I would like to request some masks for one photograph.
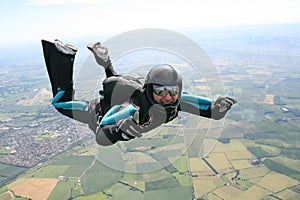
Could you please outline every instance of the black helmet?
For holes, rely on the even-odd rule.
[[[182,78],[179,72],[172,66],[168,64],[161,64],[152,68],[148,73],[146,77],[145,84],[146,93],[148,98],[152,104],[157,104],[153,97],[153,85],[170,86],[178,86],[179,88],[179,95],[178,99],[174,104],[170,105],[166,105],[163,107],[176,107],[179,105],[181,96],[182,88]]]

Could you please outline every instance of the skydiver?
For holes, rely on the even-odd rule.
[[[227,112],[236,102],[233,98],[220,96],[214,101],[208,98],[183,93],[182,88],[182,77],[174,67],[168,64],[161,64],[154,67],[149,71],[141,86],[137,83],[135,89],[129,95],[123,92],[126,87],[117,92],[117,104],[113,102],[112,96],[102,96],[90,101],[82,101],[74,100],[73,77],[73,68],[75,56],[77,52],[77,48],[73,45],[65,44],[58,40],[53,43],[48,41],[42,40],[43,52],[46,65],[52,88],[53,97],[52,104],[58,111],[64,115],[81,122],[88,124],[89,128],[95,133],[96,142],[100,145],[106,146],[111,145],[119,141],[126,141],[140,137],[145,133],[163,124],[171,121],[177,117],[180,111],[187,112],[196,115],[217,120],[221,119],[225,116]],[[102,46],[100,42],[92,42],[86,47],[92,52],[97,63],[105,69],[106,78],[103,83],[104,84],[114,79],[118,80],[121,76],[115,72],[106,47]],[[118,102],[123,97],[127,98],[124,101]]]

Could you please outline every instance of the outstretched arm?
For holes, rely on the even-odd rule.
[[[180,110],[186,112],[196,115],[202,116],[204,117],[211,118],[210,105],[211,107],[212,100],[208,98],[184,93],[181,97]]]
[[[182,111],[201,116],[218,120],[218,119],[222,119],[226,114],[226,112],[230,109],[232,105],[236,103],[237,102],[233,99],[228,97],[224,97],[218,96],[214,101],[208,98],[189,94],[183,94],[181,98],[181,102],[180,106],[181,110]]]

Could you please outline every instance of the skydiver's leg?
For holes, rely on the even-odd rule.
[[[102,46],[100,42],[92,42],[88,44],[87,48],[93,53],[97,63],[102,66],[103,66],[105,70],[106,76],[108,78],[112,76],[116,76],[117,74],[114,69],[111,62],[110,58],[108,54],[108,50],[106,47]]]
[[[60,88],[65,91],[65,93],[63,97],[61,97],[60,101],[71,101],[73,98],[73,66],[76,52],[71,52],[71,50],[68,54],[58,50],[55,45],[54,43],[48,41],[42,40],[42,44],[45,61],[52,88],[53,96],[53,97],[57,94],[58,90],[58,88]]]
[[[58,87],[58,92],[54,97],[52,100],[52,104],[60,113],[78,121],[85,123],[89,123],[88,103],[89,102],[81,101],[77,101],[71,100],[73,101],[68,101],[64,102],[60,101],[66,92],[63,90],[59,88]]]
[[[65,45],[59,41],[55,41],[54,43],[48,41],[42,40],[43,51],[46,65],[52,88],[53,98],[52,103],[55,108],[61,113],[71,118],[85,123],[89,123],[89,114],[87,110],[88,102],[78,101],[73,101],[73,92],[74,94],[73,85],[73,67],[75,56],[77,48],[70,45]]]

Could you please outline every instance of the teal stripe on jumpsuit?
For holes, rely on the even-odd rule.
[[[77,101],[59,102],[59,101],[65,93],[65,91],[60,88],[58,88],[58,92],[54,97],[51,102],[54,107],[58,109],[71,110],[76,110],[87,111],[88,109],[88,103],[86,102],[81,101]]]
[[[183,95],[182,93],[181,101],[182,101],[193,106],[198,109],[204,110],[208,110],[211,104],[212,104],[212,100],[208,98],[204,97],[196,96],[197,95],[192,95],[184,93]]]
[[[105,114],[100,123],[100,126],[110,125],[115,124],[119,121],[127,118],[134,115],[134,114],[138,109],[134,106],[130,104],[131,105],[126,106],[124,109],[120,110],[121,106],[119,105],[117,105],[113,107]]]

